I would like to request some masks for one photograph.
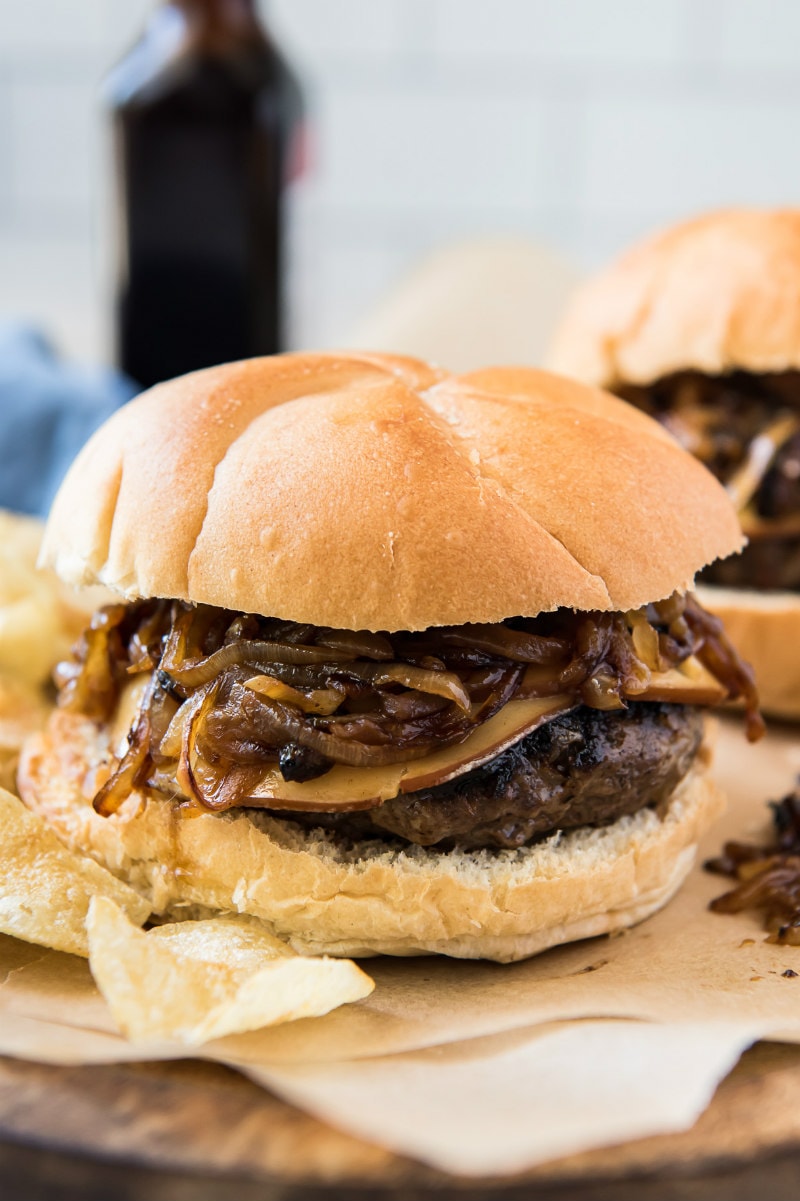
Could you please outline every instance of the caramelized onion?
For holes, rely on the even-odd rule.
[[[337,686],[343,686],[348,681],[362,683],[376,690],[388,684],[396,684],[414,690],[442,697],[454,703],[466,712],[470,707],[470,697],[459,676],[444,669],[438,671],[398,662],[385,665],[354,660],[340,663],[330,663],[307,667],[279,664],[270,665],[270,675],[293,687],[322,690],[327,688],[332,678]]]
[[[190,652],[188,646],[189,634],[196,618],[196,610],[192,607],[175,604],[171,624],[164,652],[160,666],[163,671],[168,672],[171,664],[179,664],[189,657]]]
[[[77,660],[60,668],[61,703],[107,721],[123,685],[134,673],[152,672],[125,754],[96,799],[99,813],[113,813],[132,789],[146,782],[197,807],[217,810],[245,804],[266,771],[286,772],[284,779],[303,783],[339,765],[360,768],[404,763],[465,741],[510,701],[557,697],[570,707],[583,703],[598,709],[623,708],[629,699],[647,696],[653,670],[667,694],[677,675],[683,700],[717,699],[722,689],[745,699],[751,735],[758,723],[752,679],[713,619],[689,598],[678,595],[630,614],[556,612],[532,619],[388,635],[334,630],[178,602],[146,601],[109,607],[97,615],[77,651]],[[691,676],[674,670],[694,653],[721,688],[693,692]]]
[[[714,912],[730,914],[758,908],[764,912],[766,928],[770,931],[767,941],[787,945],[800,945],[800,792],[796,791],[771,804],[774,826],[774,837],[764,845],[729,842],[725,844],[722,855],[704,865],[706,870],[735,877],[738,882],[736,887],[711,902],[710,907]]]
[[[470,708],[470,696],[458,676],[452,672],[428,670],[401,663],[384,666],[359,665],[358,670],[359,678],[368,681],[377,687],[387,684],[398,684],[413,690],[432,694],[452,701],[463,711],[468,712]]]
[[[797,416],[784,414],[769,424],[756,435],[746,449],[744,461],[727,482],[726,489],[740,514],[752,500],[781,449],[800,429],[800,421]]]
[[[745,708],[747,737],[749,741],[756,741],[762,737],[766,728],[758,707],[758,694],[752,668],[740,658],[725,634],[721,620],[701,607],[693,596],[688,596],[686,600],[685,619],[699,642],[694,652],[700,661],[727,689],[730,700],[742,699]]]
[[[445,698],[414,691],[392,692],[387,691],[381,695],[380,705],[383,712],[395,721],[401,722],[418,720],[440,712],[445,709],[448,703]]]
[[[94,810],[102,816],[109,816],[117,811],[133,790],[143,780],[148,764],[151,728],[150,707],[156,682],[152,679],[144,692],[135,724],[128,735],[129,746],[125,755],[109,778],[96,795],[93,801]]]
[[[636,653],[626,622],[621,616],[614,619],[612,624],[610,657],[620,682],[620,692],[630,697],[635,697],[646,691],[651,679],[651,672],[649,667]]]
[[[184,795],[202,806],[209,804],[207,799],[197,786],[193,761],[194,759],[198,733],[203,720],[213,705],[219,685],[215,683],[205,687],[198,695],[198,703],[183,725],[181,753],[176,773],[176,780]]]
[[[164,618],[169,602],[157,601],[151,602],[149,615],[145,607],[142,617],[128,643],[128,660],[127,675],[134,675],[154,670],[161,659],[164,647]]]
[[[775,511],[776,483],[780,482],[780,458],[797,437],[800,427],[800,380],[796,371],[757,373],[733,371],[717,377],[686,371],[668,375],[644,386],[628,385],[617,388],[618,393],[662,422],[686,448],[706,465],[726,488],[740,514],[745,532],[751,534],[745,519],[752,513],[760,520],[779,517]],[[788,490],[788,511],[797,514],[797,494],[794,488]]]
[[[585,704],[600,710],[618,710],[626,707],[620,692],[619,679],[609,672],[591,676],[582,686],[580,692],[581,698]]]
[[[640,661],[651,671],[663,671],[663,661],[660,652],[658,633],[641,610],[640,610],[629,612],[626,617],[631,629],[631,637],[634,651]]]
[[[82,713],[99,720],[107,719],[113,710],[118,694],[118,685],[115,675],[111,640],[112,632],[125,620],[126,606],[118,604],[101,608],[93,616],[90,627],[82,634],[81,645],[82,670],[75,672],[57,672],[56,678],[61,687],[59,704],[66,709]]]
[[[313,689],[307,692],[303,692],[269,675],[259,675],[245,681],[245,687],[269,698],[293,705],[306,713],[312,713],[320,715],[330,715],[339,707],[343,699],[343,693],[333,688]]]
[[[153,693],[149,708],[151,754],[153,749],[161,746],[168,730],[179,708],[179,701],[161,686],[158,676],[153,677]]]
[[[264,726],[280,743],[294,742],[309,748],[330,761],[356,767],[378,766],[421,758],[430,752],[433,743],[429,741],[418,745],[401,748],[391,745],[375,746],[325,732],[304,721],[289,707],[266,697],[258,696],[258,702],[263,709],[262,718]]]
[[[445,628],[436,632],[438,640],[445,645],[459,646],[477,650],[516,662],[535,664],[552,662],[567,653],[570,648],[569,642],[563,639],[542,636],[514,630],[502,624],[483,624],[469,623],[457,628]]]
[[[391,642],[383,635],[366,631],[355,631],[326,629],[317,633],[315,641],[317,645],[341,651],[354,658],[364,658],[382,661],[390,661],[395,657]]]
[[[256,667],[273,663],[298,664],[329,664],[348,661],[348,657],[344,652],[323,648],[266,642],[245,641],[225,645],[204,659],[187,661],[177,665],[162,659],[161,668],[169,674],[174,681],[184,687],[200,687],[209,682],[229,667],[240,665]]]
[[[200,707],[205,697],[205,692],[201,690],[182,703],[173,716],[158,746],[159,755],[161,759],[175,759],[179,757],[184,740],[186,729]]]

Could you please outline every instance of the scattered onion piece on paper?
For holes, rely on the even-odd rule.
[[[89,952],[85,923],[91,900],[103,900],[121,914],[126,922],[144,923],[152,907],[132,889],[90,858],[75,854],[62,844],[43,819],[29,811],[18,798],[0,788],[0,933],[57,950],[87,957]]]
[[[113,902],[99,897],[91,905],[87,922],[92,974],[122,1032],[133,1042],[177,1041],[194,1047],[212,1039],[326,1013],[340,1005],[362,999],[372,993],[375,983],[351,960],[299,957],[254,919],[236,916],[182,922],[156,927],[146,933],[137,928]]]

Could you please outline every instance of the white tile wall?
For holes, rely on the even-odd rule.
[[[746,67],[787,68],[796,72],[800,42],[800,7],[795,0],[740,0],[736,4],[723,0],[709,0],[707,19],[712,21],[718,30],[710,55],[719,62]]]
[[[318,126],[326,201],[338,208],[418,215],[430,211],[504,211],[529,212],[533,206],[559,199],[548,164],[548,128],[560,124],[559,101],[509,93],[482,95],[463,87],[444,90],[425,84],[413,88],[392,86],[378,90],[343,90],[331,95]]]
[[[28,233],[16,228],[10,233],[0,233],[0,311],[40,326],[75,354],[90,356],[101,351],[101,339],[106,332],[107,324],[98,312],[98,300],[91,242],[86,235],[57,232],[49,235],[40,229]]]
[[[543,61],[559,64],[583,64],[631,62],[678,62],[683,48],[682,37],[685,5],[675,0],[666,3],[649,0],[533,0],[493,0],[489,3],[466,3],[462,0],[440,0],[434,5],[436,49],[443,56],[464,56],[484,62],[493,58],[521,58],[533,67]]]
[[[312,113],[315,169],[298,212],[297,291],[302,300],[296,336],[304,344],[339,342],[363,311],[420,256],[443,241],[481,233],[520,233],[546,240],[583,267],[595,265],[649,228],[705,206],[729,203],[800,203],[800,157],[794,152],[800,121],[800,1],[782,0],[267,0],[263,7],[280,43],[304,74]],[[0,0],[0,313],[24,313],[48,327],[73,353],[97,357],[109,354],[110,174],[99,85],[105,71],[139,33],[153,0]]]
[[[719,95],[715,92],[702,95],[648,98],[633,106],[628,99],[598,100],[587,114],[587,150],[582,201],[591,213],[658,213],[668,207],[676,212],[735,203],[767,205],[781,198],[800,202],[800,161],[790,149],[797,136],[800,104]]]
[[[13,181],[11,141],[13,125],[11,109],[11,91],[8,80],[0,72],[0,164],[5,164],[5,167],[0,167],[0,223],[5,223],[10,219],[11,211]]]
[[[0,6],[0,47],[4,56],[22,53],[34,57],[50,52],[57,56],[83,53],[96,45],[101,36],[109,3],[105,0],[5,0]]]
[[[402,39],[404,24],[402,5],[395,0],[299,0],[276,0],[269,8],[275,27],[280,27],[282,42],[303,62],[317,63],[319,59],[337,59],[376,55],[388,58],[392,57]]]
[[[297,343],[311,348],[324,339],[324,331],[329,331],[328,342],[345,345],[348,331],[356,326],[366,308],[381,297],[387,281],[399,278],[409,257],[409,250],[402,242],[392,245],[386,238],[372,235],[356,241],[331,239],[326,249],[318,255],[314,270],[302,281],[301,296],[306,307],[305,320],[301,322]],[[342,282],[347,279],[358,279],[357,288],[343,287]],[[323,331],[320,337],[302,333],[304,329]]]
[[[86,225],[92,205],[97,175],[97,140],[95,136],[96,83],[69,77],[62,79],[40,68],[34,72],[13,71],[9,83],[11,128],[10,149],[13,168],[10,180],[15,210],[19,220],[26,224],[37,217],[44,227],[56,229],[65,224],[76,227]]]

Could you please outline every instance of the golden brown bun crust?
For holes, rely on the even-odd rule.
[[[604,828],[579,830],[516,852],[437,852],[413,847],[401,852],[376,842],[361,843],[345,854],[331,838],[251,810],[183,819],[171,804],[133,795],[114,819],[98,818],[83,790],[89,763],[98,762],[108,747],[90,721],[58,711],[45,734],[33,737],[24,754],[19,786],[28,805],[46,818],[67,845],[87,851],[149,899],[157,913],[177,916],[190,910],[235,911],[257,916],[301,952],[343,955],[441,953],[463,958],[520,959],[557,944],[630,926],[667,902],[692,865],[699,838],[724,807],[721,794],[706,772],[711,754],[705,745],[689,774],[675,792],[663,819],[648,810]]]
[[[764,593],[748,590],[704,586],[696,591],[705,608],[723,619],[726,632],[742,657],[754,667],[763,712],[771,716],[793,720],[800,720],[800,595],[788,592]]]
[[[578,290],[558,331],[549,358],[550,367],[594,385],[613,388],[623,383],[645,384],[679,370],[694,369],[716,376],[737,368],[753,372],[776,372],[800,368],[800,210],[732,210],[709,214],[670,229],[638,245]]]
[[[46,531],[44,559],[74,584],[101,581],[129,597],[170,597],[335,627],[398,630],[529,615],[563,606],[581,610],[634,608],[688,586],[700,567],[740,548],[741,536],[732,507],[720,486],[651,421],[616,399],[540,371],[494,369],[454,378],[413,360],[371,355],[303,354],[253,360],[203,371],[155,388],[118,412],[84,448],[59,493]]]

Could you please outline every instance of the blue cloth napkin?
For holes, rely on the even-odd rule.
[[[73,364],[61,359],[40,333],[20,323],[0,323],[0,507],[44,517],[71,461],[94,430],[118,407],[137,393],[136,384],[116,371]]]

